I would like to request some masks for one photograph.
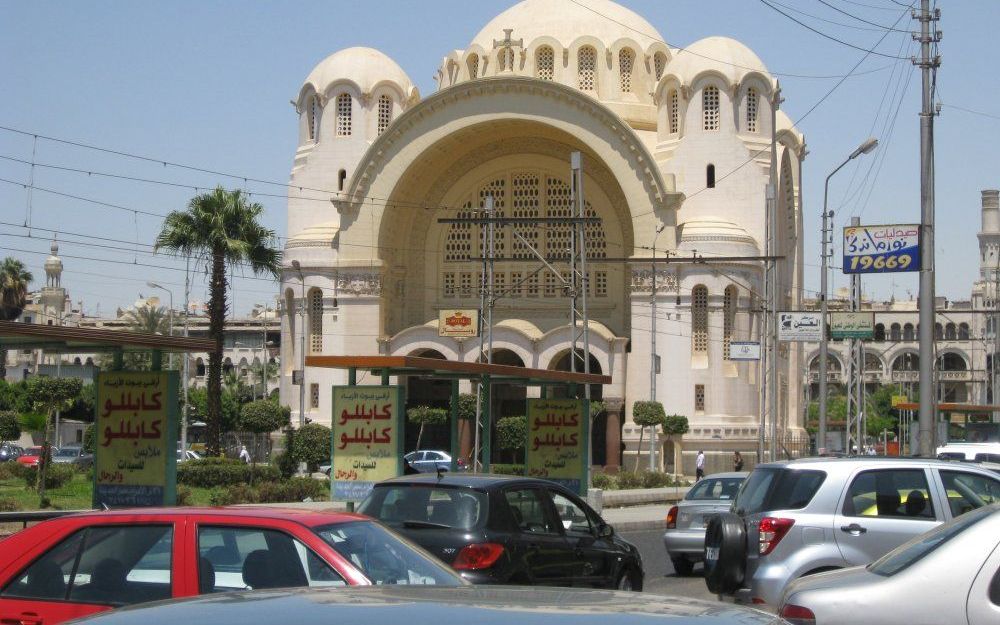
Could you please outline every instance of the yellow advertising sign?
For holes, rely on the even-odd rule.
[[[527,440],[525,460],[527,476],[553,480],[580,494],[587,485],[587,456],[589,407],[586,400],[576,399],[528,399],[527,404]]]
[[[109,372],[99,374],[96,382],[95,431],[94,506],[123,507],[174,505],[176,474],[177,372]]]
[[[478,317],[479,311],[475,309],[448,309],[439,311],[439,336],[464,337],[474,337],[478,335]]]
[[[331,473],[333,500],[360,501],[366,497],[376,482],[400,475],[403,438],[401,415],[403,407],[401,386],[339,386],[333,388],[332,443],[332,464]]]
[[[901,404],[906,403],[910,400],[907,396],[899,395],[893,395],[891,398],[891,408],[897,408]]]

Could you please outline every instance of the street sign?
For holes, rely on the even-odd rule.
[[[891,398],[891,407],[895,409],[902,404],[907,403],[909,400],[908,396],[902,395],[892,395]]]
[[[817,342],[821,340],[822,334],[821,313],[815,312],[802,312],[789,311],[778,313],[778,341]]]
[[[527,399],[527,423],[525,465],[527,475],[554,481],[579,494],[586,495],[588,482],[587,451],[588,447],[589,401],[584,399],[533,399]]]
[[[402,475],[403,438],[402,417],[403,406],[403,386],[334,386],[333,393],[331,468],[332,501],[361,501],[367,497],[376,482]]]
[[[478,335],[478,310],[474,309],[447,309],[439,311],[439,336],[458,337],[474,337]]]
[[[874,312],[838,312],[830,312],[830,324],[831,338],[838,339],[871,339],[874,334]]]
[[[861,274],[899,272],[916,272],[920,270],[919,225],[913,224],[898,225],[861,226],[845,227],[843,231],[843,272]]]
[[[731,342],[729,346],[729,359],[732,361],[758,361],[761,357],[761,347],[759,342]]]

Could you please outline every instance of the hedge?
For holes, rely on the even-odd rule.
[[[45,479],[45,489],[55,489],[63,487],[71,482],[75,473],[74,467],[70,464],[62,464],[50,463],[47,469]],[[36,487],[38,479],[38,469],[22,465],[17,471],[25,482],[28,488],[32,489]]]
[[[325,496],[329,491],[329,481],[303,477],[298,477],[286,480],[269,482],[263,482],[255,487],[240,483],[226,488],[215,488],[210,495],[210,503],[214,506],[257,503],[278,503],[303,501],[307,499],[317,500]]]
[[[253,467],[237,459],[213,458],[205,458],[179,463],[177,469],[177,482],[187,486],[209,488],[219,486],[231,486],[250,482],[252,473],[254,481],[276,481],[281,478],[281,474],[277,467],[270,465],[259,465]]]

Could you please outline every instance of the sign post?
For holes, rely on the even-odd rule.
[[[759,342],[730,342],[729,347],[729,358],[733,361],[759,361],[761,358],[761,346]]]
[[[830,326],[831,338],[838,339],[871,339],[874,335],[874,312],[866,311],[862,312],[830,312]]]
[[[814,312],[789,312],[778,312],[778,341],[819,342],[822,336],[821,314]]]
[[[526,474],[530,477],[539,477],[559,483],[582,496],[586,496],[589,470],[587,463],[589,443],[588,437],[589,401],[585,399],[534,399],[527,399],[527,435],[525,459]]]
[[[843,273],[848,274],[860,274],[902,272],[918,272],[920,267],[919,225],[907,224],[903,225],[855,226],[845,227],[843,231]]]
[[[178,409],[178,375],[176,371],[155,372],[110,372],[97,374],[96,398],[94,487],[93,504],[95,508],[169,506],[176,504],[176,456]]]
[[[402,386],[333,386],[332,444],[331,449],[331,500],[358,502],[367,497],[376,482],[401,475],[402,471],[403,438],[402,413],[404,404]]]

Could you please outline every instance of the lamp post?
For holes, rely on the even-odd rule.
[[[878,140],[874,138],[869,138],[850,154],[847,159],[829,174],[826,179],[824,189],[824,199],[822,219],[821,284],[820,294],[821,306],[821,328],[819,386],[819,428],[817,444],[817,453],[821,454],[825,451],[827,427],[827,407],[828,331],[827,327],[828,305],[827,299],[828,247],[830,240],[830,231],[829,220],[834,214],[827,209],[829,180],[851,161],[860,156],[871,152],[878,146]]]
[[[170,304],[168,312],[168,334],[172,336],[173,330],[173,296],[172,291],[154,282],[146,282],[147,286],[154,289],[158,289],[167,292],[169,295],[169,300]],[[172,368],[172,353],[168,355],[169,363],[168,367]]]
[[[299,387],[299,427],[305,426],[305,330],[306,320],[305,309],[304,278],[301,266],[299,260],[293,260],[291,264],[292,268],[298,273],[301,287],[300,298],[301,323],[299,333],[300,337],[299,360],[300,364]]]
[[[657,229],[653,239],[652,250],[651,277],[651,350],[650,373],[650,400],[655,402],[657,395],[657,350],[656,345],[657,333],[656,329],[657,299],[656,266],[656,240],[665,227],[662,223]],[[649,471],[656,471],[656,453],[655,426],[651,426],[649,457]]]

